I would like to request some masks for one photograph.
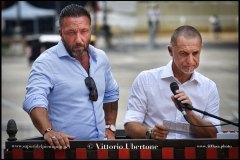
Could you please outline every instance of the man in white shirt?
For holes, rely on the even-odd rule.
[[[171,38],[171,42],[168,48],[169,53],[172,59],[166,66],[141,72],[133,82],[131,93],[128,102],[128,106],[124,122],[126,135],[133,138],[139,138],[166,139],[201,138],[215,138],[217,134],[217,128],[213,125],[219,125],[221,121],[191,110],[185,109],[188,122],[185,120],[176,103],[177,100],[184,104],[191,104],[194,108],[219,116],[219,106],[220,100],[216,85],[214,82],[201,74],[194,70],[199,66],[200,54],[202,46],[202,38],[199,32],[194,27],[185,25],[176,29]],[[173,82],[176,82],[180,89],[176,91],[176,95],[173,95],[169,85]],[[209,126],[207,127],[198,127],[200,126]]]

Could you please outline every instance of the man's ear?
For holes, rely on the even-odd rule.
[[[168,51],[171,57],[172,56],[173,56],[172,50],[172,46],[168,45]]]
[[[62,37],[62,33],[60,28],[58,31],[60,36]]]

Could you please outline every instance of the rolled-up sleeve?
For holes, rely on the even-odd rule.
[[[28,82],[26,89],[26,94],[25,99],[23,103],[23,108],[26,112],[30,114],[31,110],[36,107],[43,107],[47,109],[48,103],[47,97],[50,92],[50,91],[53,86],[50,79],[49,74],[50,74],[49,69],[46,65],[40,61],[34,63],[29,77]]]
[[[144,82],[148,82],[143,80],[145,78],[144,76],[144,72],[141,72],[134,81],[132,87],[131,93],[128,100],[127,110],[126,113],[124,123],[130,122],[132,121],[141,123],[144,121],[145,115],[147,111],[147,102],[146,91],[145,87],[149,86],[148,85],[143,83]]]
[[[111,68],[107,57],[106,64],[106,71],[105,78],[106,76],[105,80],[106,86],[103,102],[103,103],[107,103],[117,101],[119,98],[119,87],[116,81],[113,76],[112,71],[111,73]]]

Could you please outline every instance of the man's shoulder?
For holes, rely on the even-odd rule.
[[[164,69],[165,66],[162,67],[154,68],[142,71],[141,73],[144,74],[149,75],[153,75],[161,73]]]
[[[89,45],[90,51],[94,53],[96,53],[102,55],[106,55],[105,51],[104,51],[101,49],[94,47],[96,46]]]
[[[54,54],[56,51],[56,46],[54,46],[46,50],[42,53],[40,55],[37,60],[40,61],[38,60],[42,61],[40,60],[52,59],[50,58],[56,55]]]
[[[35,61],[36,63],[43,64],[54,64],[58,58],[57,53],[57,47],[56,45],[54,46],[50,48],[49,48],[42,53],[40,55]]]
[[[98,60],[103,61],[101,60],[106,61],[107,60],[108,62],[108,57],[106,53],[104,53],[106,52],[101,49],[95,47],[91,45],[89,45],[90,53],[90,54]]]
[[[195,72],[196,78],[201,84],[205,84],[210,85],[208,84],[212,85],[215,85],[215,82],[213,80],[206,76],[198,72]]]
[[[164,69],[164,67],[158,67],[160,68],[155,68],[142,71],[139,73],[138,78],[145,79],[157,79],[155,80],[160,79],[160,77]]]

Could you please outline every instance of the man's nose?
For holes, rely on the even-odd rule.
[[[187,58],[187,62],[190,64],[192,64],[194,61],[194,56],[191,54],[189,54]]]
[[[76,43],[81,43],[82,45],[83,41],[83,37],[81,33],[79,32],[77,32],[76,37]]]

